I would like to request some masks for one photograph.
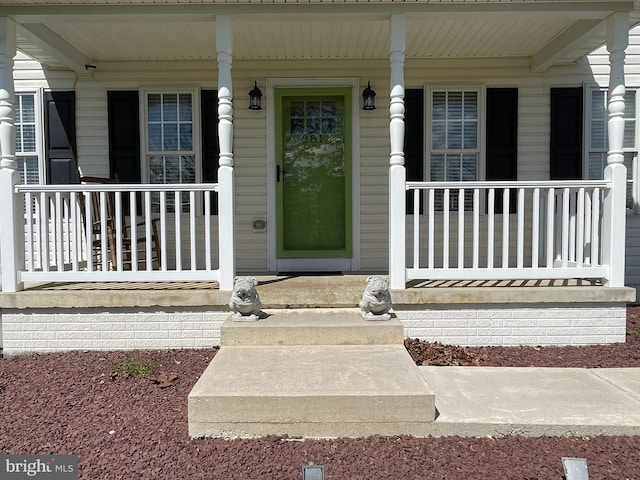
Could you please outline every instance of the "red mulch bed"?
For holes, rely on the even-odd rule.
[[[216,349],[131,352],[92,352],[34,355],[0,359],[0,454],[78,454],[81,479],[225,479],[300,480],[302,465],[324,464],[326,480],[379,479],[562,479],[561,456],[588,458],[590,480],[640,479],[640,437],[502,438],[443,438],[381,437],[312,441],[273,437],[256,440],[189,439],[187,427],[187,396],[194,383],[216,353]],[[492,347],[461,349],[408,340],[408,347],[416,362],[469,365],[586,367],[640,367],[640,307],[628,309],[628,335],[626,344],[580,347]],[[126,377],[120,366],[127,360],[153,362],[156,366],[155,379]]]

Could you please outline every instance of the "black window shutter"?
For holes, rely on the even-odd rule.
[[[485,176],[486,180],[502,181],[517,180],[517,142],[518,120],[518,90],[514,88],[488,88],[486,94],[487,103],[486,112],[486,169]],[[496,194],[495,213],[502,213],[502,191],[500,190]],[[510,212],[515,214],[516,204],[513,197],[510,197]]]
[[[204,183],[216,183],[218,178],[219,150],[218,125],[218,98],[216,90],[201,90],[201,97],[202,157],[202,178]],[[217,214],[217,195],[211,195],[211,210],[212,214]]]
[[[407,180],[418,181],[424,181],[424,101],[424,94],[423,89],[406,89],[404,101],[405,105],[405,134],[404,143],[405,163]],[[408,214],[413,214],[413,192],[408,192],[406,208]],[[420,209],[420,213],[422,213],[423,205],[421,196]]]
[[[124,183],[141,183],[140,133],[139,116],[139,100],[138,91],[108,91],[108,98],[109,159],[110,176]]]
[[[583,106],[583,88],[551,88],[551,127],[550,150],[550,180],[557,180],[578,179],[582,178],[582,152]]]
[[[45,106],[45,146],[47,170],[47,179],[49,184],[71,184],[80,182],[77,168],[76,147],[75,100],[75,91],[49,91],[44,94]]]

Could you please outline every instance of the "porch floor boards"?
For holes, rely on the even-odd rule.
[[[0,292],[0,308],[154,307],[205,307],[227,311],[231,292],[219,291],[217,282],[195,282],[109,282],[53,283],[27,285],[24,291],[14,293]],[[409,281],[406,289],[392,291],[393,305],[433,305],[559,303],[589,302],[596,303],[635,302],[635,289],[627,287],[611,288],[602,286],[598,282],[580,279],[563,280],[455,281]],[[259,283],[257,288],[264,308],[292,308],[353,307],[357,306],[366,285],[367,274],[302,275],[254,275]]]

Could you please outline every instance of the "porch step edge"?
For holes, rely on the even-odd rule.
[[[403,345],[324,346],[243,347],[223,347],[213,359],[188,396],[189,433],[191,437],[250,437],[271,434],[311,437],[336,437],[381,434],[430,434],[435,417],[435,396]]]
[[[404,326],[397,318],[381,321],[369,321],[362,318],[358,309],[330,308],[318,309],[295,309],[263,310],[264,318],[254,322],[237,322],[231,316],[222,324],[220,332],[221,346],[271,346],[322,345],[385,345],[389,344],[402,345],[404,340]]]

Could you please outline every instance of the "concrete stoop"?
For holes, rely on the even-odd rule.
[[[396,318],[381,323],[362,320],[357,309],[277,310],[257,322],[235,322],[227,320],[220,331],[222,347],[191,391],[188,400],[189,433],[191,437],[251,438],[273,434],[308,438],[357,437],[377,434],[426,436],[435,433],[435,397],[403,345],[402,325]]]

